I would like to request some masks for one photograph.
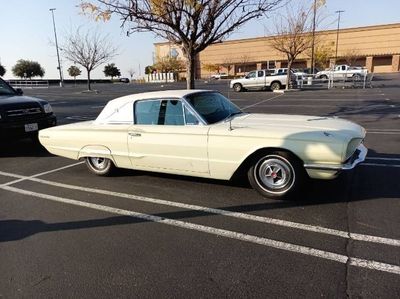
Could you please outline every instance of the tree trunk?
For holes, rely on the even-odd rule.
[[[288,60],[288,66],[286,82],[286,88],[284,89],[289,90],[291,83],[291,72],[293,60],[290,57]]]
[[[186,62],[186,73],[187,89],[194,89],[195,87],[195,70],[196,72],[195,63],[195,56],[196,56],[193,50],[186,50],[185,52],[187,61]]]
[[[89,69],[88,71],[87,69],[87,87],[90,92],[91,89],[90,74],[90,73]]]

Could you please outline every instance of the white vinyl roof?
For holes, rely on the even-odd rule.
[[[190,94],[200,92],[206,92],[211,90],[166,90],[164,91],[158,91],[142,93],[134,94],[125,96],[109,101],[97,118],[96,117],[95,123],[99,124],[102,123],[132,123],[133,119],[133,114],[132,103],[138,100],[149,99],[177,98],[181,98]]]

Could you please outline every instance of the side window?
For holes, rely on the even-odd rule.
[[[181,101],[179,100],[163,100],[162,103],[160,113],[159,124],[172,125],[184,125],[183,106]],[[164,123],[162,120],[164,117]]]
[[[256,72],[250,72],[249,74],[248,72],[247,78],[255,78],[256,76]]]
[[[264,71],[258,71],[258,77],[263,77],[264,75]]]
[[[343,65],[342,68],[343,72],[344,71],[346,70],[346,66]]]
[[[161,104],[161,100],[142,100],[144,101],[139,101],[135,103],[135,108],[134,112],[135,116],[135,124],[154,125],[160,124],[159,123],[159,117]]]
[[[148,125],[185,125],[185,120],[187,125],[198,125],[199,123],[198,119],[187,109],[184,109],[182,102],[183,101],[170,99],[170,100],[151,100],[147,100],[137,101],[134,108],[135,124]]]

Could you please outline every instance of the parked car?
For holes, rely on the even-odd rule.
[[[122,77],[124,78],[119,78],[119,82],[126,83],[130,83],[130,82],[129,78],[126,78]]]
[[[327,69],[323,71],[316,73],[316,78],[323,79],[327,79],[330,77],[334,79],[347,79],[351,78],[355,80],[360,80],[366,76],[368,72],[368,70],[364,68],[360,67],[352,67],[348,65],[338,65],[331,69]]]
[[[51,105],[46,101],[41,99],[25,96],[24,97],[21,89],[14,89],[6,82],[0,78],[0,136],[2,141],[12,138],[17,139],[17,138],[30,137],[35,140],[37,140],[37,134],[40,129],[51,127],[56,125],[56,117],[53,113]]]
[[[228,78],[228,74],[226,73],[216,73],[218,74],[214,74],[209,77],[212,79],[224,79]]]
[[[294,75],[296,76],[296,80],[306,80],[307,76],[307,74],[301,70],[300,69],[292,68],[291,70]],[[275,74],[286,74],[288,70],[288,68],[278,68],[274,69],[269,69]]]
[[[313,74],[313,72],[312,68],[304,68],[299,71],[301,71],[309,76]],[[314,74],[318,73],[319,71],[320,73],[320,69],[318,68],[314,68]]]
[[[195,90],[177,90],[173,91],[150,92],[125,96],[109,102],[94,121],[82,122],[41,130],[39,136],[41,144],[53,154],[73,159],[83,159],[91,172],[98,175],[109,175],[116,167],[217,179],[229,180],[236,174],[245,173],[253,187],[264,196],[278,198],[296,193],[303,184],[306,177],[322,179],[333,179],[343,170],[351,169],[364,160],[367,151],[362,142],[365,136],[365,130],[358,125],[349,121],[335,118],[323,117],[245,113],[217,91]]]
[[[287,73],[283,72],[278,74],[273,70],[263,69],[265,70],[257,70],[249,72],[245,77],[239,79],[231,80],[230,84],[230,88],[234,88],[234,91],[238,92],[249,89],[264,89],[268,88],[272,90],[278,90],[286,86],[287,77]],[[296,79],[295,75],[292,74],[291,78],[294,83]]]

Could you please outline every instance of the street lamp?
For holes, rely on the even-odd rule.
[[[344,12],[344,10],[337,10],[339,11],[335,11],[335,13],[338,13],[338,17],[337,30],[336,45],[335,58],[335,66],[337,61],[338,45],[339,31],[340,21],[340,17],[342,12]]]
[[[56,29],[54,15],[54,10],[56,10],[56,8],[52,8],[48,10],[51,11],[52,15],[53,25],[54,30],[55,40],[57,55],[58,63],[58,67],[60,79],[60,87],[63,87],[63,81],[61,68],[59,52],[57,37],[56,33]]]
[[[314,75],[315,67],[314,68],[315,62],[314,63],[315,47],[315,39],[316,21],[317,4],[317,0],[314,0],[313,13],[313,19],[312,36],[312,46],[311,51],[312,49],[311,58],[311,71],[312,75]]]

